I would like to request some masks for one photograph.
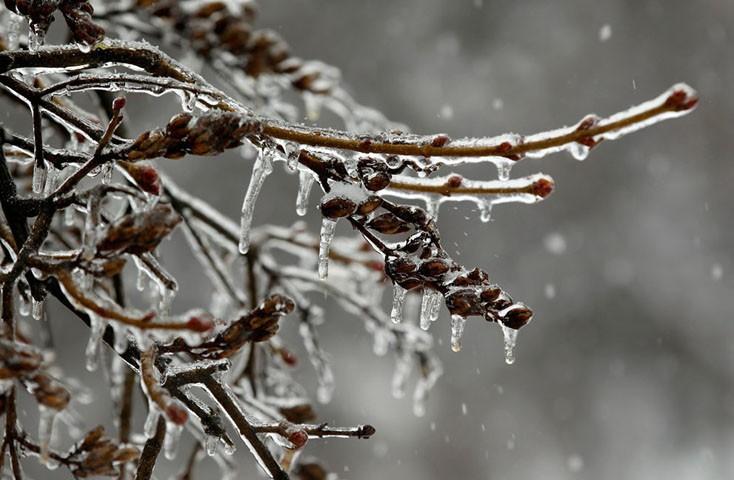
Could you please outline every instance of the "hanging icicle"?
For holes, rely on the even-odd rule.
[[[325,280],[328,275],[329,254],[331,243],[334,237],[337,221],[326,218],[323,218],[321,227],[320,236],[318,260],[318,272],[320,280]]]
[[[239,252],[244,255],[249,250],[250,242],[250,233],[254,212],[255,204],[263,184],[268,175],[272,172],[272,162],[270,148],[265,146],[258,151],[258,156],[254,164],[249,185],[244,197],[241,212],[241,217],[239,243]]]

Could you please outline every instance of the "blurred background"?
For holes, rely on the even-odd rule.
[[[445,132],[453,137],[535,132],[574,123],[588,113],[609,114],[654,97],[679,80],[697,88],[702,101],[694,113],[600,146],[582,163],[565,154],[520,162],[511,173],[520,176],[542,171],[556,179],[556,193],[538,205],[498,205],[489,224],[480,223],[474,204],[444,205],[439,222],[449,252],[464,265],[480,265],[515,298],[534,308],[535,320],[520,333],[514,366],[504,364],[501,329],[482,321],[469,321],[461,353],[450,352],[447,312],[432,328],[445,371],[428,403],[425,417],[413,417],[410,397],[396,401],[390,394],[393,357],[376,358],[361,322],[327,302],[327,323],[320,328],[324,346],[334,358],[337,387],[332,403],[319,407],[320,418],[335,424],[373,423],[379,433],[369,441],[310,442],[307,453],[319,456],[343,479],[723,479],[734,478],[734,219],[732,215],[734,95],[734,3],[730,0],[620,0],[603,2],[528,0],[261,0],[258,26],[279,30],[299,57],[319,59],[341,68],[345,84],[361,103],[372,106],[420,133]],[[211,159],[163,165],[179,182],[236,218],[250,170],[235,154],[212,163]],[[296,179],[277,168],[257,206],[254,224],[295,222]],[[195,287],[175,301],[184,309],[205,302],[206,292]],[[105,400],[84,411],[90,423],[110,420]],[[60,337],[85,342],[86,332],[70,319]],[[195,283],[194,262],[181,262],[171,270]],[[84,362],[77,353],[66,353],[60,360],[72,370]],[[300,365],[306,387],[315,391],[309,364]],[[496,172],[486,167],[468,172],[476,178],[495,178]],[[151,111],[149,121],[162,123],[172,111]],[[306,220],[311,231],[318,231],[318,217],[312,210]],[[295,325],[282,324],[285,338],[296,338]]]

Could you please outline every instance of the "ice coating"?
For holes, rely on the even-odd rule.
[[[250,233],[254,212],[256,202],[263,184],[268,175],[272,172],[272,167],[271,154],[268,148],[263,148],[258,151],[258,156],[253,166],[250,182],[244,197],[241,212],[241,216],[239,240],[239,253],[246,254],[249,249],[250,241]]]
[[[328,277],[329,254],[331,243],[335,235],[335,231],[337,222],[335,220],[331,220],[327,218],[323,218],[322,221],[320,235],[318,259],[318,271],[320,279],[324,280]]]
[[[405,298],[407,293],[406,289],[397,284],[394,284],[393,289],[393,300],[392,307],[390,315],[391,321],[395,324],[401,323],[403,316],[403,311],[405,303]]]
[[[451,315],[451,349],[455,352],[459,352],[461,349],[461,340],[463,335],[466,322],[466,318],[462,316],[458,315]]]
[[[299,216],[303,216],[306,215],[308,206],[308,197],[315,179],[312,173],[304,169],[299,171],[299,183],[297,195],[296,211]]]

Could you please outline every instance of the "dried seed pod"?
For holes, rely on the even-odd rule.
[[[104,236],[97,245],[98,252],[103,255],[108,255],[116,253],[123,253],[140,254],[149,252],[155,249],[160,242],[164,238],[181,222],[181,218],[170,205],[158,203],[151,208],[140,212],[125,215],[108,227]]]
[[[404,233],[411,230],[411,226],[406,222],[391,213],[387,212],[371,219],[364,225],[367,227],[380,233],[388,235]]]
[[[350,199],[345,197],[331,197],[323,200],[320,204],[320,209],[323,216],[332,219],[337,219],[351,215],[356,211],[357,207],[356,203]]]

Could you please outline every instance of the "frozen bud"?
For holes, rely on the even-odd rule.
[[[585,117],[577,126],[576,131],[582,132],[583,131],[589,130],[595,127],[599,124],[601,118],[596,115],[592,114]],[[594,147],[600,142],[592,136],[586,136],[577,140],[577,143],[579,143],[590,148]]]
[[[291,351],[285,348],[280,348],[279,353],[282,359],[285,364],[291,367],[295,367],[298,363],[298,359],[296,355]]]
[[[381,206],[383,200],[380,196],[372,195],[360,203],[357,209],[357,213],[361,215],[366,215],[372,212]]]
[[[480,295],[481,300],[484,302],[495,302],[499,298],[502,293],[502,291],[499,287],[495,285],[491,285],[483,290]]]
[[[389,235],[394,234],[404,233],[411,230],[411,226],[410,225],[393,214],[388,212],[373,218],[366,223],[366,227],[367,227],[380,233]]]
[[[308,433],[304,430],[299,429],[289,433],[287,438],[289,442],[293,444],[294,448],[301,448],[306,445],[309,438]]]
[[[184,112],[175,115],[171,118],[166,126],[166,133],[170,136],[176,138],[181,138],[187,134],[189,125],[194,115]]]
[[[116,451],[113,457],[113,461],[116,463],[125,463],[137,460],[139,458],[140,454],[139,450],[134,447],[123,447]]]
[[[187,328],[191,330],[196,332],[205,333],[211,331],[214,327],[214,323],[212,319],[204,316],[193,316],[188,320],[186,324]]]
[[[391,179],[387,163],[383,159],[370,157],[365,157],[360,159],[357,166],[360,179],[366,188],[371,191],[379,191],[389,186]]]
[[[80,450],[84,451],[92,449],[99,441],[104,436],[105,430],[103,426],[99,425],[93,429],[88,432],[85,436],[79,448]]]
[[[450,264],[446,260],[437,258],[433,258],[426,261],[421,264],[419,268],[419,272],[423,275],[429,277],[436,277],[440,276],[444,274],[450,270]]]
[[[368,174],[362,177],[362,183],[364,184],[365,188],[371,191],[378,191],[388,187],[390,183],[391,179],[391,175],[386,172],[377,172],[375,173]]]
[[[684,85],[676,87],[666,100],[664,105],[674,111],[683,111],[691,109],[698,103],[699,99],[695,91]]]
[[[177,425],[182,425],[186,423],[188,419],[188,413],[185,408],[174,401],[167,406],[165,410],[166,417],[172,422]]]
[[[481,314],[481,307],[477,293],[472,289],[461,289],[463,290],[454,291],[446,297],[446,306],[452,315],[457,315],[464,317]]]
[[[30,388],[37,401],[41,404],[52,409],[59,411],[65,409],[70,400],[70,395],[68,391],[49,377],[44,374],[40,374],[33,377],[29,382]]]
[[[502,292],[498,298],[491,302],[491,307],[497,310],[501,310],[505,309],[509,307],[514,303],[507,293]]]
[[[547,198],[553,191],[555,186],[553,180],[549,177],[542,177],[535,181],[532,186],[534,195],[540,198]]]
[[[489,275],[483,270],[479,268],[475,268],[467,274],[468,278],[474,282],[481,283],[489,281]]]
[[[448,178],[446,182],[446,186],[450,188],[457,188],[461,187],[463,181],[463,177],[461,175],[455,174],[451,174]]]
[[[511,309],[501,318],[501,322],[506,326],[513,329],[519,329],[528,323],[532,319],[533,313],[529,308],[521,304],[517,304]]]
[[[350,199],[343,197],[332,197],[321,202],[320,207],[323,216],[330,219],[335,219],[345,217],[351,215],[356,211],[357,205]]]
[[[102,239],[96,246],[101,253],[121,253],[140,254],[149,252],[155,249],[160,242],[164,238],[181,222],[181,218],[170,205],[159,203],[150,209],[125,215],[110,226]]]
[[[385,265],[386,273],[391,274],[403,274],[415,272],[418,268],[416,264],[410,260],[406,258],[402,257],[392,257],[386,261]]]
[[[142,190],[150,194],[158,196],[161,194],[161,184],[160,177],[157,170],[151,165],[141,163],[119,162],[126,170],[140,188]]]
[[[431,146],[434,147],[442,147],[446,145],[450,142],[450,137],[446,134],[438,134],[434,136],[433,137],[431,141]]]
[[[121,96],[119,96],[114,99],[112,103],[112,107],[113,111],[121,111],[126,105],[126,98]]]

